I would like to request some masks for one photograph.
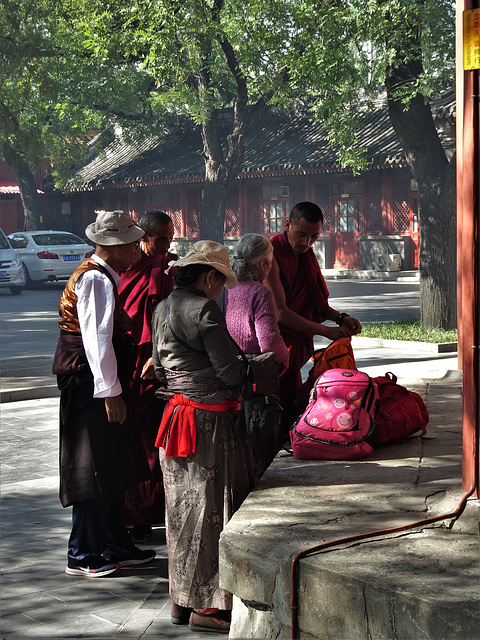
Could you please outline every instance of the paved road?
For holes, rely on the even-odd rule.
[[[326,280],[330,293],[330,301],[332,306],[341,311],[345,311],[356,317],[363,323],[377,321],[390,321],[414,318],[419,318],[419,283],[414,283],[352,280]]]
[[[66,283],[50,283],[34,290],[24,290],[20,296],[12,296],[8,290],[0,290],[0,338],[1,358],[8,358],[29,355],[53,355],[58,337],[58,303],[65,284]]]
[[[20,296],[12,296],[8,290],[0,290],[0,341],[2,358],[35,355],[52,355],[55,349],[58,333],[58,319],[57,306],[65,283],[48,283],[35,290],[24,290]],[[327,282],[330,292],[332,306],[357,317],[361,322],[390,320],[419,317],[419,304],[418,283],[347,280],[330,280]]]

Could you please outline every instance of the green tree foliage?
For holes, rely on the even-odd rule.
[[[163,123],[168,128],[188,117],[201,127],[205,165],[205,185],[202,221],[202,236],[222,241],[227,193],[242,161],[244,140],[249,127],[268,104],[285,105],[295,99],[309,99],[318,118],[322,118],[334,144],[339,145],[342,164],[357,171],[369,164],[354,141],[357,129],[382,90],[386,90],[391,121],[419,186],[421,225],[422,323],[447,328],[455,325],[455,296],[454,165],[447,161],[430,115],[429,98],[454,72],[454,0],[256,0],[37,0],[0,0],[0,142],[2,155],[12,167],[26,163],[30,168],[49,155],[59,182],[85,147],[85,134],[116,121],[134,136],[151,132],[154,123]],[[225,118],[224,108],[230,108],[231,119]]]
[[[85,0],[87,20],[82,27],[91,50],[113,60],[120,50],[125,60],[138,64],[156,79],[156,89],[151,101],[162,111],[186,115],[201,126],[206,170],[201,234],[221,241],[223,235],[224,215],[227,193],[243,158],[243,143],[248,126],[268,103],[285,104],[295,98],[314,97],[314,110],[329,131],[332,143],[340,147],[340,162],[356,171],[369,165],[355,141],[356,131],[381,91],[386,89],[391,120],[419,187],[421,226],[421,314],[423,325],[451,328],[456,323],[454,163],[447,161],[431,117],[429,98],[454,71],[454,4],[452,0],[351,0],[341,3],[336,0],[150,0],[139,1],[111,0],[101,4],[93,0]],[[224,107],[233,107],[232,122],[220,124],[219,115]]]
[[[314,35],[310,46],[305,45],[305,54],[295,67],[294,77],[307,85],[315,100],[314,111],[325,125],[333,143],[340,146],[340,159],[344,166],[352,166],[354,171],[368,166],[368,160],[356,144],[355,135],[362,120],[382,92],[386,92],[390,120],[418,185],[419,192],[421,237],[420,244],[420,308],[422,327],[450,329],[456,327],[456,226],[455,157],[447,159],[431,116],[429,98],[453,80],[455,68],[455,3],[451,0],[351,0],[343,4],[332,0],[306,0],[302,3],[305,13],[305,20]]]
[[[374,68],[377,81],[383,78],[387,93],[390,119],[418,185],[420,208],[420,317],[423,328],[441,328],[447,330],[456,328],[456,158],[447,159],[431,117],[429,100],[433,92],[442,88],[444,82],[454,77],[455,63],[455,42],[454,38],[455,4],[449,0],[396,1],[378,0],[374,6],[382,17],[381,28],[373,45],[381,53]]]
[[[78,28],[78,13],[83,7],[75,0],[0,0],[0,156],[17,177],[23,202],[27,228],[34,229],[39,225],[40,207],[31,172],[49,162],[59,185],[72,173],[73,167],[85,157],[86,143],[96,131],[108,124],[114,115],[140,120],[145,116],[145,103],[150,91],[151,80],[146,73],[127,65],[111,66],[85,49],[82,35]]]
[[[238,171],[243,155],[243,146],[247,129],[270,102],[282,102],[295,95],[289,82],[289,61],[294,50],[299,56],[304,38],[299,37],[298,12],[296,3],[222,0],[176,0],[136,2],[113,0],[100,4],[92,0],[85,0],[85,22],[81,28],[88,46],[95,55],[115,60],[121,50],[123,59],[142,68],[155,78],[156,86],[151,98],[153,108],[158,114],[167,113],[190,118],[201,127],[205,161],[205,183],[202,222],[202,236],[218,240],[223,240],[225,205],[230,185]],[[231,121],[220,118],[220,113],[227,107],[232,109]]]
[[[308,52],[296,67],[297,76],[308,83],[310,93],[316,97],[315,112],[330,132],[333,140],[342,146],[344,164],[348,166],[351,162],[348,154],[354,153],[354,160],[361,159],[358,149],[351,149],[355,142],[355,134],[361,124],[364,113],[371,109],[385,86],[394,69],[415,64],[401,81],[388,89],[388,98],[399,102],[406,110],[414,97],[422,95],[426,104],[433,93],[442,89],[446,80],[451,82],[455,71],[454,27],[455,21],[455,3],[451,0],[355,0],[345,3],[330,1],[308,0],[304,3],[305,17],[316,35]]]

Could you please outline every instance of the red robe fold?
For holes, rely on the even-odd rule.
[[[151,321],[153,310],[157,303],[169,295],[173,289],[173,279],[171,274],[164,274],[169,262],[175,257],[171,254],[164,256],[146,256],[122,275],[122,281],[118,289],[120,298],[127,312],[134,322],[134,326],[131,334],[136,344],[142,344],[146,342],[151,342]]]
[[[288,241],[286,232],[273,237],[271,241],[280,271],[280,279],[283,286],[288,308],[310,321],[321,323],[327,318],[329,306],[328,302],[329,292],[319,266],[316,256],[311,248],[304,254],[296,254]],[[290,357],[288,371],[280,378],[280,400],[284,410],[284,416],[282,422],[285,432],[290,428],[298,412],[296,402],[302,382],[301,375],[301,369],[313,354],[313,335],[293,330],[279,323],[280,331],[290,353]]]
[[[173,277],[164,273],[169,261],[176,257],[171,254],[165,256],[145,257],[122,275],[122,281],[119,287],[119,296],[126,311],[133,321],[132,338],[136,344],[135,369],[131,386],[131,397],[153,478],[125,492],[125,521],[127,525],[164,524],[164,497],[163,480],[158,458],[158,452],[154,444],[165,403],[155,397],[155,392],[159,385],[156,380],[142,380],[141,374],[144,364],[152,354],[151,333],[151,320],[155,305],[169,295],[173,289]]]

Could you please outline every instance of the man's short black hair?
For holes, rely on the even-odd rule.
[[[292,224],[298,223],[302,219],[309,223],[316,223],[321,222],[323,225],[324,219],[323,212],[319,206],[311,202],[300,202],[293,207],[289,219]]]
[[[160,224],[167,224],[173,222],[169,215],[163,211],[158,209],[148,210],[140,220],[138,224],[143,231],[144,231],[146,235],[151,236],[155,234],[156,227]]]

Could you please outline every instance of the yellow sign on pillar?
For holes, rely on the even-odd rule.
[[[468,10],[463,12],[463,64],[464,70],[480,69],[480,8]]]

